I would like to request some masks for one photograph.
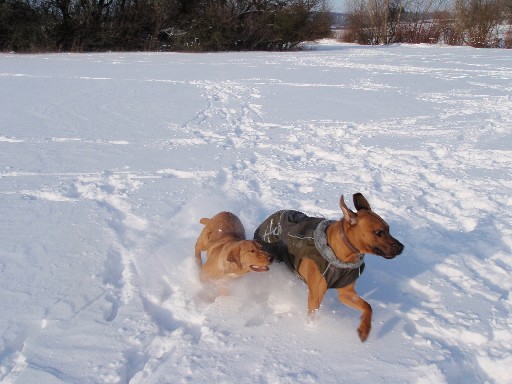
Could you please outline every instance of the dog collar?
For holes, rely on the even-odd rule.
[[[360,251],[351,243],[346,235],[345,230],[343,224],[343,222],[341,222],[340,225],[340,234],[342,239],[344,243],[352,252],[356,254],[360,254]]]
[[[343,261],[336,257],[331,247],[328,245],[326,231],[327,227],[336,222],[331,220],[324,220],[317,225],[314,232],[314,242],[317,249],[324,258],[329,263],[334,266],[339,268],[350,269],[355,269],[360,268],[364,261],[364,254],[359,253],[359,252],[356,248],[355,252],[357,255],[357,261],[353,263],[348,263]],[[355,249],[349,242],[344,235],[343,231],[340,231],[343,233],[342,237],[350,244],[349,249]]]

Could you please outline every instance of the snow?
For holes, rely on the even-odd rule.
[[[366,47],[324,41],[307,51],[280,53],[139,53],[0,55],[0,304],[0,381],[9,383],[512,383],[512,275],[512,54],[509,50],[417,45]],[[231,284],[231,294],[208,302],[208,287],[201,286],[193,259],[194,243],[202,227],[198,220],[226,209],[240,216],[249,237],[264,218],[278,209],[295,209],[333,219],[340,218],[338,200],[360,191],[391,227],[391,233],[406,245],[404,253],[392,261],[368,255],[366,271],[358,281],[357,290],[374,308],[373,329],[366,343],[358,341],[359,313],[338,303],[335,292],[328,292],[315,321],[307,321],[307,287],[281,264],[274,263],[268,273],[247,275]]]

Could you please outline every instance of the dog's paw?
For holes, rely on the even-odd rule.
[[[370,328],[365,326],[360,326],[357,331],[358,331],[359,339],[360,337],[361,342],[365,342],[366,341],[368,337],[370,332]]]
[[[318,310],[311,310],[313,311],[308,311],[308,315],[306,320],[306,324],[311,327],[315,325],[317,321],[318,315]]]

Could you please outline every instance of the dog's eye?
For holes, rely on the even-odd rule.
[[[379,237],[382,237],[384,235],[384,231],[382,230],[377,230],[376,232],[375,230],[375,235]]]

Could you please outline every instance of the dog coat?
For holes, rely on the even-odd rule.
[[[296,273],[303,258],[308,258],[314,261],[318,267],[320,272],[326,281],[328,288],[342,288],[352,283],[363,273],[365,266],[363,259],[365,255],[360,255],[357,263],[345,263],[336,257],[332,249],[327,245],[326,227],[335,222],[321,218],[310,217],[301,212],[292,210],[283,210],[275,213],[267,218],[255,231],[254,239],[263,245],[263,249],[273,255],[278,262],[283,262]]]

